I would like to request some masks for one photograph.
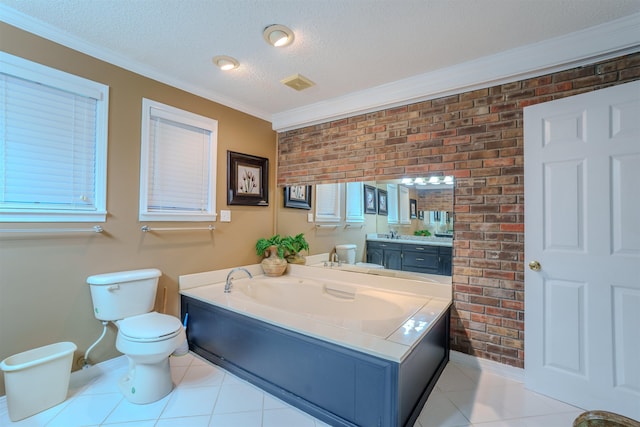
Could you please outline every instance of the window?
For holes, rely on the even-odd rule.
[[[104,222],[106,217],[106,169],[108,102],[109,87],[4,53],[0,53],[0,222]]]
[[[346,222],[353,223],[364,223],[364,202],[363,183],[359,182],[350,182],[346,184]]]
[[[143,110],[141,152],[140,205],[139,220],[144,221],[216,221],[216,208],[215,204],[217,140],[217,121],[143,98]]]
[[[405,186],[401,185],[398,187],[399,191],[399,203],[398,207],[399,215],[399,223],[405,225],[411,224],[410,215],[410,204],[409,189]]]
[[[387,202],[388,210],[387,222],[390,224],[398,224],[398,186],[395,184],[387,184],[387,190],[388,198]]]
[[[342,220],[341,213],[341,199],[343,198],[344,190],[344,184],[316,184],[316,221],[321,222],[339,222]]]

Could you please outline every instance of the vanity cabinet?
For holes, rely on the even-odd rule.
[[[452,276],[452,247],[439,247],[439,258],[440,262],[439,271],[441,271],[437,274]]]
[[[383,265],[385,268],[412,272],[445,275],[451,275],[452,255],[452,248],[445,246],[437,246],[425,244],[396,243],[394,242],[371,241],[368,240],[366,262]]]
[[[402,244],[395,243],[371,241],[367,241],[367,262],[370,263],[382,265],[386,268],[390,269],[401,270],[402,268]]]
[[[438,246],[403,244],[402,247],[402,270],[407,271],[411,271],[421,273],[440,274],[439,250]]]

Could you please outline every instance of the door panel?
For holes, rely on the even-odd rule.
[[[586,373],[584,358],[586,353],[584,324],[585,302],[585,283],[562,280],[547,280],[544,285],[544,305],[545,309],[544,318],[544,366],[568,373],[585,377]]]
[[[541,269],[525,268],[525,375],[527,387],[585,409],[604,409],[640,420],[640,211],[640,82],[634,82],[525,108],[525,255],[527,262],[538,261]]]

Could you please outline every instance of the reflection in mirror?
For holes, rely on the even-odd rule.
[[[446,177],[411,178],[359,183],[350,183],[346,193],[340,227],[323,227],[321,218],[316,218],[314,224],[298,221],[291,209],[280,209],[278,216],[278,234],[293,235],[304,232],[311,247],[311,254],[336,253],[344,268],[353,268],[376,274],[397,271],[426,274],[435,277],[450,276],[454,223],[453,207],[454,193],[454,178]],[[356,210],[360,215],[352,215]],[[355,197],[359,200],[348,200]]]

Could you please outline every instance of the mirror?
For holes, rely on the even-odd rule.
[[[453,209],[454,191],[454,177],[428,177],[423,178],[411,178],[344,184],[344,199],[340,221],[324,222],[315,217],[317,185],[312,187],[314,208],[305,211],[280,207],[278,211],[277,232],[282,235],[294,235],[303,232],[311,248],[311,255],[332,252],[336,245],[356,244],[355,261],[383,265],[386,270],[397,270],[450,276],[454,221]],[[386,243],[407,252],[372,254],[366,247],[374,241]],[[415,251],[426,250],[432,257],[419,256],[412,252],[415,247]],[[443,263],[434,261],[445,259]],[[353,191],[359,185],[360,190]],[[420,248],[411,244],[425,247]]]

